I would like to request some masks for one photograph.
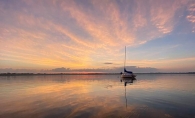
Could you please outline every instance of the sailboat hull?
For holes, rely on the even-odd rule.
[[[123,78],[135,78],[137,76],[133,74],[128,74],[124,73],[120,76]]]

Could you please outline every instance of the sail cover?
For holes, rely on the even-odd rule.
[[[124,68],[124,72],[131,73],[132,75],[132,72],[131,71],[127,71],[126,68]]]

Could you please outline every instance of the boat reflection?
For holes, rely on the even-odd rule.
[[[134,80],[135,82],[136,78],[121,78],[120,81],[123,82],[124,82],[124,86],[126,86],[128,84],[132,84]]]
[[[121,78],[120,81],[123,82],[124,82],[125,90],[125,95],[126,107],[127,110],[127,101],[126,92],[126,88],[127,84],[130,84],[130,86],[133,82],[134,80],[135,82],[136,78]]]

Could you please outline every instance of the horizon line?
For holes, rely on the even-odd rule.
[[[73,72],[69,73],[65,72],[61,73],[63,72],[49,73],[11,73],[7,72],[9,73],[0,73],[0,76],[13,76],[28,75],[116,75],[121,74],[120,72],[118,73],[100,72]],[[137,74],[195,74],[195,72],[147,72],[145,73],[134,73]]]

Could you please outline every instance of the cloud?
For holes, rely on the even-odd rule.
[[[0,71],[0,73],[33,73],[40,72],[40,70],[30,69],[19,69],[5,68],[1,68]]]
[[[112,64],[114,63],[106,62],[103,64]]]
[[[16,2],[12,1],[5,2],[0,0],[1,21],[0,19],[0,60],[8,60],[16,65],[18,62],[28,65],[38,65],[44,68],[50,68],[48,69],[64,66],[74,68],[102,68],[106,64],[103,62],[115,63],[109,65],[113,67],[116,64],[122,65],[122,51],[125,45],[127,45],[131,47],[143,45],[151,41],[167,35],[170,34],[179,23],[178,17],[184,12],[186,6],[189,13],[186,18],[193,24],[194,5],[186,1],[175,0],[163,2],[163,0],[155,1],[137,1],[139,0],[107,1],[87,0],[83,2],[75,1],[62,1],[54,0],[46,2],[42,0],[37,1],[29,0],[30,1],[20,0]],[[10,63],[4,63],[4,66],[11,67]],[[15,68],[20,68],[19,66]]]
[[[53,72],[70,72],[70,68],[66,68],[62,67],[63,68],[57,68],[50,70]]]
[[[191,4],[190,4],[188,8],[189,14],[187,17],[187,18],[190,22],[195,23],[195,3]]]
[[[193,27],[192,28],[192,32],[195,32],[195,2],[192,2],[188,7],[188,15],[186,17],[188,21],[192,23]]]
[[[178,12],[182,12],[183,8],[183,4],[184,5],[188,2],[186,2],[175,0],[167,2],[164,2],[163,0],[160,0],[156,1],[150,1],[151,5],[150,13],[151,17],[150,20],[152,24],[156,27],[158,32],[157,32],[152,35],[157,34],[154,38],[161,36],[161,37],[166,34],[171,33],[174,29],[174,28],[177,24],[179,22],[178,17],[179,16]],[[153,32],[155,32],[154,30]]]

